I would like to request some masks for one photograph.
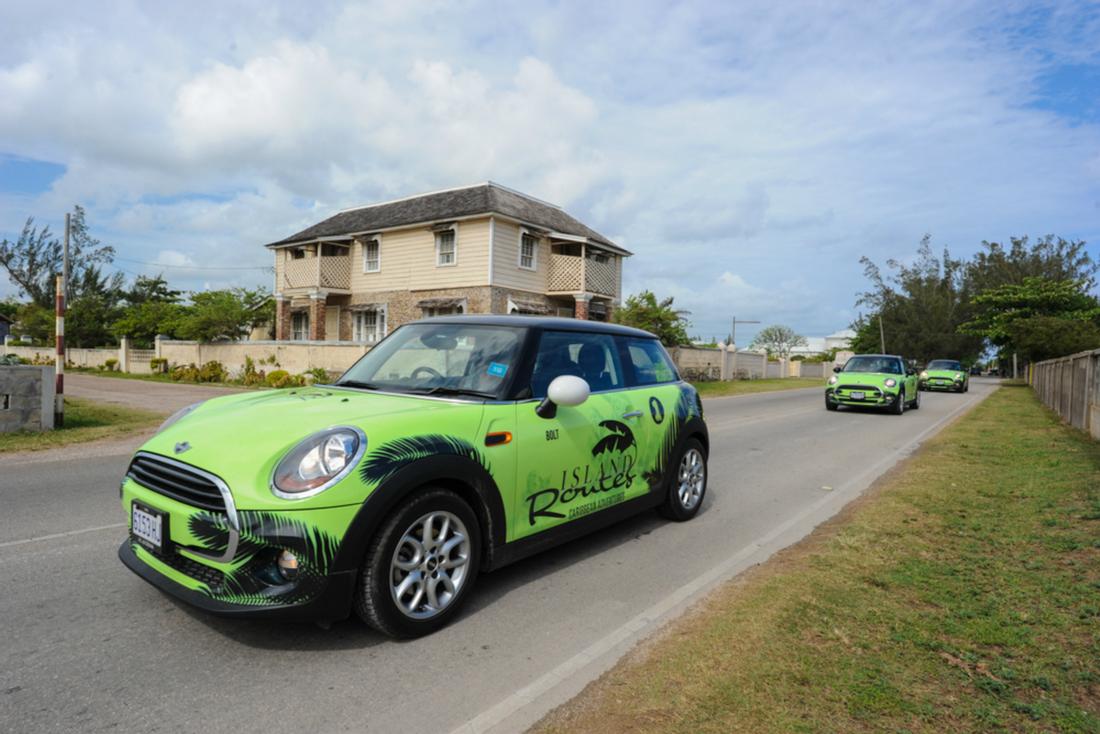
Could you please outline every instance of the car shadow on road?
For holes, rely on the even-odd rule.
[[[633,542],[644,542],[644,538],[658,528],[675,523],[662,517],[655,511],[647,511],[621,521],[608,527],[479,577],[472,595],[467,599],[460,615],[452,622],[453,626],[501,601],[510,594],[537,583],[547,575],[587,561],[617,547]],[[354,615],[325,627],[309,622],[226,618],[215,616],[173,599],[173,603],[188,616],[220,635],[252,648],[285,651],[331,651],[367,649],[386,643],[407,644],[416,640],[394,640],[371,629]],[[703,515],[712,503],[708,492],[698,515]],[[435,634],[447,634],[446,629]]]

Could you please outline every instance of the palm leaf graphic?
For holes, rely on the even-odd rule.
[[[607,429],[611,434],[599,440],[592,450],[592,455],[596,456],[602,453],[615,451],[624,452],[635,445],[634,437],[629,427],[624,423],[613,420],[600,421],[600,426]]]
[[[360,475],[365,484],[380,484],[405,466],[414,461],[431,456],[444,455],[454,455],[466,457],[476,462],[489,472],[489,464],[482,455],[470,442],[457,437],[438,434],[430,434],[421,436],[398,439],[385,444],[374,450],[362,464]]]

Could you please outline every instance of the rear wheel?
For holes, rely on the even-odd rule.
[[[707,480],[707,459],[705,449],[699,440],[690,437],[685,443],[675,463],[675,473],[672,477],[665,502],[659,509],[663,516],[676,521],[690,520],[698,513],[705,495]]]
[[[921,396],[919,388],[915,393],[913,401],[910,403],[909,407],[915,410],[920,408]]]
[[[419,637],[438,630],[453,619],[474,585],[478,573],[481,548],[480,529],[474,512],[459,496],[443,488],[428,488],[400,507],[388,518],[372,542],[361,570],[354,602],[356,612],[367,624],[385,634],[396,637]]]

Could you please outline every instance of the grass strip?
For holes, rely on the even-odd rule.
[[[715,381],[700,382],[692,383],[701,395],[706,398],[759,393],[813,387],[820,387],[824,391],[825,381],[820,378],[795,378],[774,378],[747,380]]]
[[[1002,388],[954,425],[926,443],[918,454],[882,480],[868,495],[803,542],[720,589],[535,727],[539,732],[874,732],[1037,731],[1100,732],[1100,445],[1066,427],[1041,407],[1030,389]]]
[[[121,437],[153,428],[166,417],[161,413],[66,396],[64,427],[56,430],[39,432],[26,431],[0,434],[0,453],[7,452],[47,449],[104,438]]]

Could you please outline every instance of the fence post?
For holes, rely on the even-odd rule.
[[[120,338],[119,353],[119,370],[124,373],[129,373],[129,337],[124,336]]]
[[[157,334],[154,339],[154,349],[155,357],[159,359],[162,358],[162,343],[163,335]]]

